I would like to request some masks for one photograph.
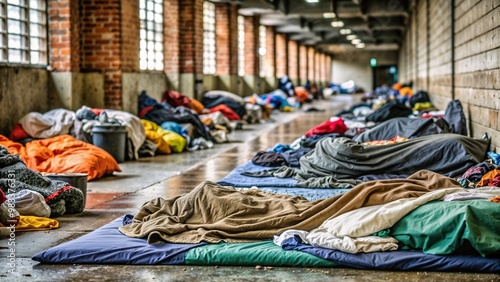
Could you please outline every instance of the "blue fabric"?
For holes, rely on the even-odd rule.
[[[90,233],[76,239],[51,248],[35,255],[32,259],[39,262],[46,263],[107,264],[139,264],[143,265],[160,264],[184,264],[186,252],[190,249],[205,244],[174,244],[170,243],[160,244],[148,244],[146,239],[138,238],[131,238],[122,234],[118,229],[124,221],[127,222],[127,217],[121,217],[108,224]]]
[[[232,171],[225,177],[216,183],[224,186],[245,187],[257,186],[258,187],[297,187],[295,179],[291,178],[264,177],[252,177],[241,175],[242,172],[255,172],[267,170],[270,168],[265,166],[255,165],[250,161],[245,164],[236,168]]]
[[[423,253],[418,251],[411,251],[403,250],[382,252],[351,254],[340,251],[316,247],[302,243],[300,238],[294,237],[284,241],[282,245],[283,249],[288,250],[296,250],[306,252],[342,265],[360,269],[394,270],[433,271],[459,271],[500,273],[500,258],[485,258],[477,254],[467,253],[443,256],[432,255]]]
[[[187,130],[177,123],[172,121],[164,121],[160,126],[162,129],[174,132],[182,136],[186,136],[187,134]]]
[[[488,157],[491,158],[496,165],[500,165],[500,155],[494,152],[490,151],[488,152],[487,153]]]

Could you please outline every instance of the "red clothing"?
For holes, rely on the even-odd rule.
[[[218,111],[222,113],[224,116],[230,120],[240,120],[240,119],[239,115],[232,110],[232,109],[227,106],[223,104],[219,104],[219,105],[209,109],[210,113],[213,113]]]
[[[328,120],[321,124],[314,127],[308,131],[304,134],[308,137],[309,137],[313,135],[319,135],[333,133],[344,134],[348,129],[341,118],[336,119],[338,120],[332,121]]]
[[[3,191],[0,189],[0,205],[4,203],[7,199]]]

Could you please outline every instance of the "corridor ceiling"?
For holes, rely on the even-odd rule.
[[[307,0],[243,0],[235,1],[227,0],[222,2],[236,2],[240,4],[240,14],[247,16],[259,15],[261,24],[275,27],[278,32],[287,34],[291,40],[296,40],[305,45],[314,45],[319,49],[329,53],[337,53],[358,48],[370,50],[397,50],[401,42],[408,19],[410,6],[413,1],[409,0],[317,0],[313,3]],[[330,13],[330,18],[325,18],[325,13]],[[332,12],[336,16],[331,18]]]

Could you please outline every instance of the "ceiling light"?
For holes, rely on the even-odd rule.
[[[357,38],[357,36],[353,34],[346,36],[347,41],[348,40],[352,40]]]
[[[351,30],[349,29],[341,29],[340,32],[340,34],[344,35],[352,33],[351,32]]]
[[[341,21],[334,21],[330,24],[334,27],[343,27],[344,25],[345,24]]]
[[[320,1],[318,0],[306,0],[307,3],[317,3]]]
[[[361,42],[361,40],[359,39],[354,39],[350,42],[354,45],[362,43]]]
[[[336,14],[331,12],[327,13],[324,13],[323,16],[325,18],[335,18],[336,16]]]
[[[365,48],[365,43],[358,43],[360,44],[356,44],[355,47],[358,48]]]

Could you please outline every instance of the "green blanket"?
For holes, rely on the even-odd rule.
[[[480,200],[470,200],[452,202],[436,201],[428,203],[416,209],[402,219],[395,225],[391,229],[389,236],[396,238],[404,248],[418,249],[428,254],[443,255],[474,249],[478,251],[482,256],[500,256],[500,204],[492,202]]]
[[[251,266],[261,265],[262,266],[275,266],[330,267],[337,266],[337,264],[304,252],[291,250],[284,250],[279,246],[275,245],[272,241],[260,241],[262,242],[244,243],[226,243],[210,244],[191,249],[187,252],[185,263],[189,265],[228,265]]]

